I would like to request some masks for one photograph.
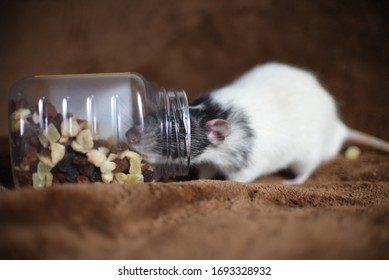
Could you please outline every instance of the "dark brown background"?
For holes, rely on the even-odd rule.
[[[0,1],[0,107],[0,135],[6,136],[6,96],[11,83],[23,77],[38,74],[80,73],[134,71],[142,73],[153,85],[186,90],[190,100],[202,93],[225,84],[257,63],[277,60],[310,69],[337,99],[342,116],[350,126],[389,140],[389,74],[389,1],[316,0],[284,1],[257,0],[198,1],[155,1],[94,0],[80,1],[5,1]],[[365,150],[357,161],[349,161],[341,156],[321,166],[305,185],[293,187],[261,182],[246,185],[228,182],[207,181],[167,184],[161,183],[126,186],[83,186],[34,190],[0,191],[0,253],[2,258],[279,258],[370,258],[389,258],[389,164],[387,155]],[[0,184],[11,185],[6,144],[2,143]]]

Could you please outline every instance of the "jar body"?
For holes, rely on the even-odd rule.
[[[38,76],[25,79],[14,84],[9,95],[9,131],[14,182],[15,186],[28,186],[43,187],[66,182],[102,182],[111,183],[146,182],[171,177],[172,172],[163,172],[169,168],[168,159],[157,166],[147,162],[141,156],[142,146],[135,152],[129,147],[126,132],[133,127],[142,125],[142,134],[147,116],[156,112],[170,110],[171,105],[175,104],[176,98],[170,101],[165,90],[156,91],[141,75],[134,73],[124,73],[122,74],[72,75],[56,76]],[[162,131],[160,137],[171,140],[168,127],[172,124],[160,115],[158,122]],[[187,102],[176,111],[181,115],[187,111]],[[181,175],[185,175],[189,166],[182,166]],[[156,141],[170,146],[171,141],[164,142],[160,139]],[[185,135],[190,140],[190,128]],[[180,92],[180,96],[186,100],[185,94]]]

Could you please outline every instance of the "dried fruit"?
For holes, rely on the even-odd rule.
[[[81,132],[77,135],[76,140],[85,150],[89,150],[93,148],[94,144],[92,133],[90,129],[85,129],[81,131],[79,131]]]
[[[125,170],[129,170],[130,162],[129,163],[128,159],[124,158],[122,159],[118,158],[113,160],[113,161],[116,165],[116,168],[112,171],[116,173],[124,172]]]
[[[130,162],[130,168],[129,172],[130,174],[134,174],[141,175],[142,174],[141,167],[141,161],[137,159],[131,159]]]
[[[75,117],[70,117],[72,118],[67,118],[62,121],[61,126],[61,132],[62,136],[67,137],[76,137],[80,130],[80,127]]]
[[[100,169],[102,173],[112,173],[112,171],[116,168],[116,164],[114,162],[107,160],[106,160],[101,164]]]
[[[113,181],[113,177],[114,177],[113,173],[103,173],[101,176],[104,183],[109,183]]]
[[[54,167],[58,162],[62,160],[65,154],[65,146],[58,143],[52,142],[50,143],[51,155],[51,160]]]
[[[53,142],[57,142],[61,137],[61,136],[56,127],[51,123],[50,123],[47,128],[47,133],[46,138],[47,136],[48,141]]]
[[[64,116],[58,112],[54,106],[42,98],[33,114],[27,105],[13,107],[14,111],[11,115],[11,136],[13,148],[15,171],[20,186],[31,185],[37,188],[50,186],[54,183],[76,182],[81,183],[93,182],[118,183],[149,182],[154,180],[154,170],[152,166],[144,162],[139,154],[130,150],[127,144],[123,142],[113,144],[115,138],[99,139],[98,123],[93,125],[93,133],[87,120],[78,119],[72,113],[68,113]],[[24,133],[19,133],[22,128]]]
[[[106,155],[97,150],[93,150],[95,149],[88,151],[86,155],[87,155],[88,161],[93,164],[97,167],[100,167],[102,163],[106,160]]]

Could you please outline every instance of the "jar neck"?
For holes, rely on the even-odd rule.
[[[190,118],[188,102],[186,94],[184,91],[167,90],[163,89],[159,91],[163,99],[165,111],[161,124],[162,136],[161,143],[166,153],[166,162],[163,166],[157,167],[161,169],[159,172],[162,178],[166,179],[188,175],[190,162],[191,148],[191,135]]]

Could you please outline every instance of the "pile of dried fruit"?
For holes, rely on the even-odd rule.
[[[14,167],[14,171],[20,186],[47,187],[57,183],[74,182],[95,182],[116,183],[149,182],[154,181],[154,168],[143,160],[139,154],[129,150],[128,146],[122,142],[111,145],[107,140],[99,139],[98,135],[93,135],[87,121],[76,118],[73,114],[63,115],[57,112],[56,108],[50,103],[46,101],[33,108],[23,105],[14,106],[11,116],[11,141]]]

